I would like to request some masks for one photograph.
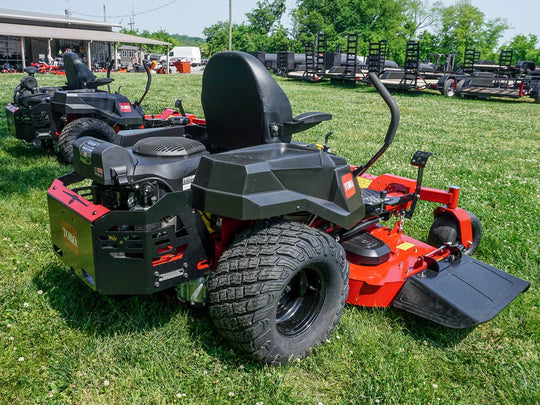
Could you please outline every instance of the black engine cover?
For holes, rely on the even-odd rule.
[[[169,187],[171,191],[181,191],[191,184],[191,178],[197,169],[201,156],[207,153],[203,145],[192,139],[181,137],[158,137],[139,140],[132,148],[127,148],[91,137],[82,137],[74,142],[74,155],[73,162],[75,171],[98,184],[109,186],[120,186],[148,179],[159,179]]]

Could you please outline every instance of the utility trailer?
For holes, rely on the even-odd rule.
[[[363,79],[366,75],[368,73],[366,65],[361,63],[358,54],[358,34],[347,34],[347,41],[345,57],[345,63],[342,63],[342,55],[340,51],[335,54],[333,66],[324,73],[324,77],[328,78],[333,81],[340,81],[344,82],[348,81],[357,82]]]
[[[425,84],[419,76],[418,72],[420,63],[419,62],[419,41],[408,41],[406,47],[406,54],[404,64],[402,69],[385,69],[380,73],[379,77],[384,86],[390,90],[406,91],[411,89],[417,91],[422,90],[426,87]]]
[[[488,99],[493,97],[500,98],[512,98],[517,99],[525,97],[530,97],[534,99],[536,103],[540,103],[540,73],[533,62],[521,61],[512,66],[512,58],[513,52],[510,50],[502,50],[499,57],[499,64],[497,65],[477,62],[469,66],[467,70],[471,73],[445,75],[440,78],[437,85],[443,95],[450,97],[456,95],[484,99]],[[470,69],[481,69],[483,70],[470,71]]]
[[[410,91],[408,90],[420,91],[426,89],[438,89],[438,84],[440,77],[454,71],[455,56],[451,54],[430,54],[425,62],[420,62],[420,42],[412,40],[407,42],[405,60],[402,68],[387,66],[389,62],[385,60],[386,50],[386,40],[379,43],[370,43],[370,50],[368,58],[369,71],[377,73],[382,83],[389,89],[399,91]],[[363,80],[369,83],[369,80]]]
[[[296,59],[294,53],[288,54],[283,46],[278,53],[278,75],[296,80],[311,82],[318,82],[322,80],[325,71],[327,58],[327,41],[326,34],[320,33],[315,40],[304,44],[304,63],[298,65],[291,71],[291,63]]]

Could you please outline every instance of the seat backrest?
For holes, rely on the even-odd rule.
[[[230,51],[215,54],[207,63],[203,76],[201,99],[211,148],[218,151],[234,149],[275,142],[290,142],[291,135],[276,136],[271,127],[272,124],[279,124],[292,121],[292,111],[288,98],[263,65],[253,56],[246,53]]]
[[[64,64],[64,68],[66,73],[67,83],[68,89],[82,89],[88,87],[88,83],[96,80],[96,77],[90,70],[83,62],[77,54],[72,52],[65,52],[63,58]]]

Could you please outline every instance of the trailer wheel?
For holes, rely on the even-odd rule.
[[[453,243],[460,241],[461,238],[459,224],[458,220],[450,212],[444,212],[436,217],[429,231],[428,238],[428,244],[435,247],[439,247],[448,242]],[[467,211],[468,214],[471,220],[473,238],[472,245],[463,252],[465,255],[473,255],[480,243],[482,236],[482,227],[479,219],[474,214]]]
[[[73,161],[73,153],[72,142],[83,136],[92,136],[105,141],[112,142],[116,132],[105,122],[95,118],[83,117],[70,122],[62,129],[58,139],[58,150],[61,160],[66,163],[71,164]]]
[[[459,95],[460,95],[464,84],[465,84],[465,80],[463,79],[458,81],[457,82],[454,90],[454,94]]]
[[[443,95],[447,97],[452,97],[455,95],[454,86],[454,79],[448,79],[444,82],[443,89]]]
[[[348,293],[348,282],[349,268],[343,248],[331,237],[313,228],[294,222],[278,222],[265,227],[258,227],[241,234],[221,258],[216,270],[210,277],[208,286],[209,310],[215,326],[220,334],[234,347],[265,363],[284,364],[293,359],[303,357],[328,337],[339,322]]]

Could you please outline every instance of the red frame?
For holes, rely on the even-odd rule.
[[[48,194],[55,199],[67,207],[71,207],[73,211],[90,222],[92,223],[109,212],[111,211],[103,206],[94,204],[66,187],[59,179],[55,179],[49,189]],[[76,203],[76,208],[72,208],[74,203]]]

